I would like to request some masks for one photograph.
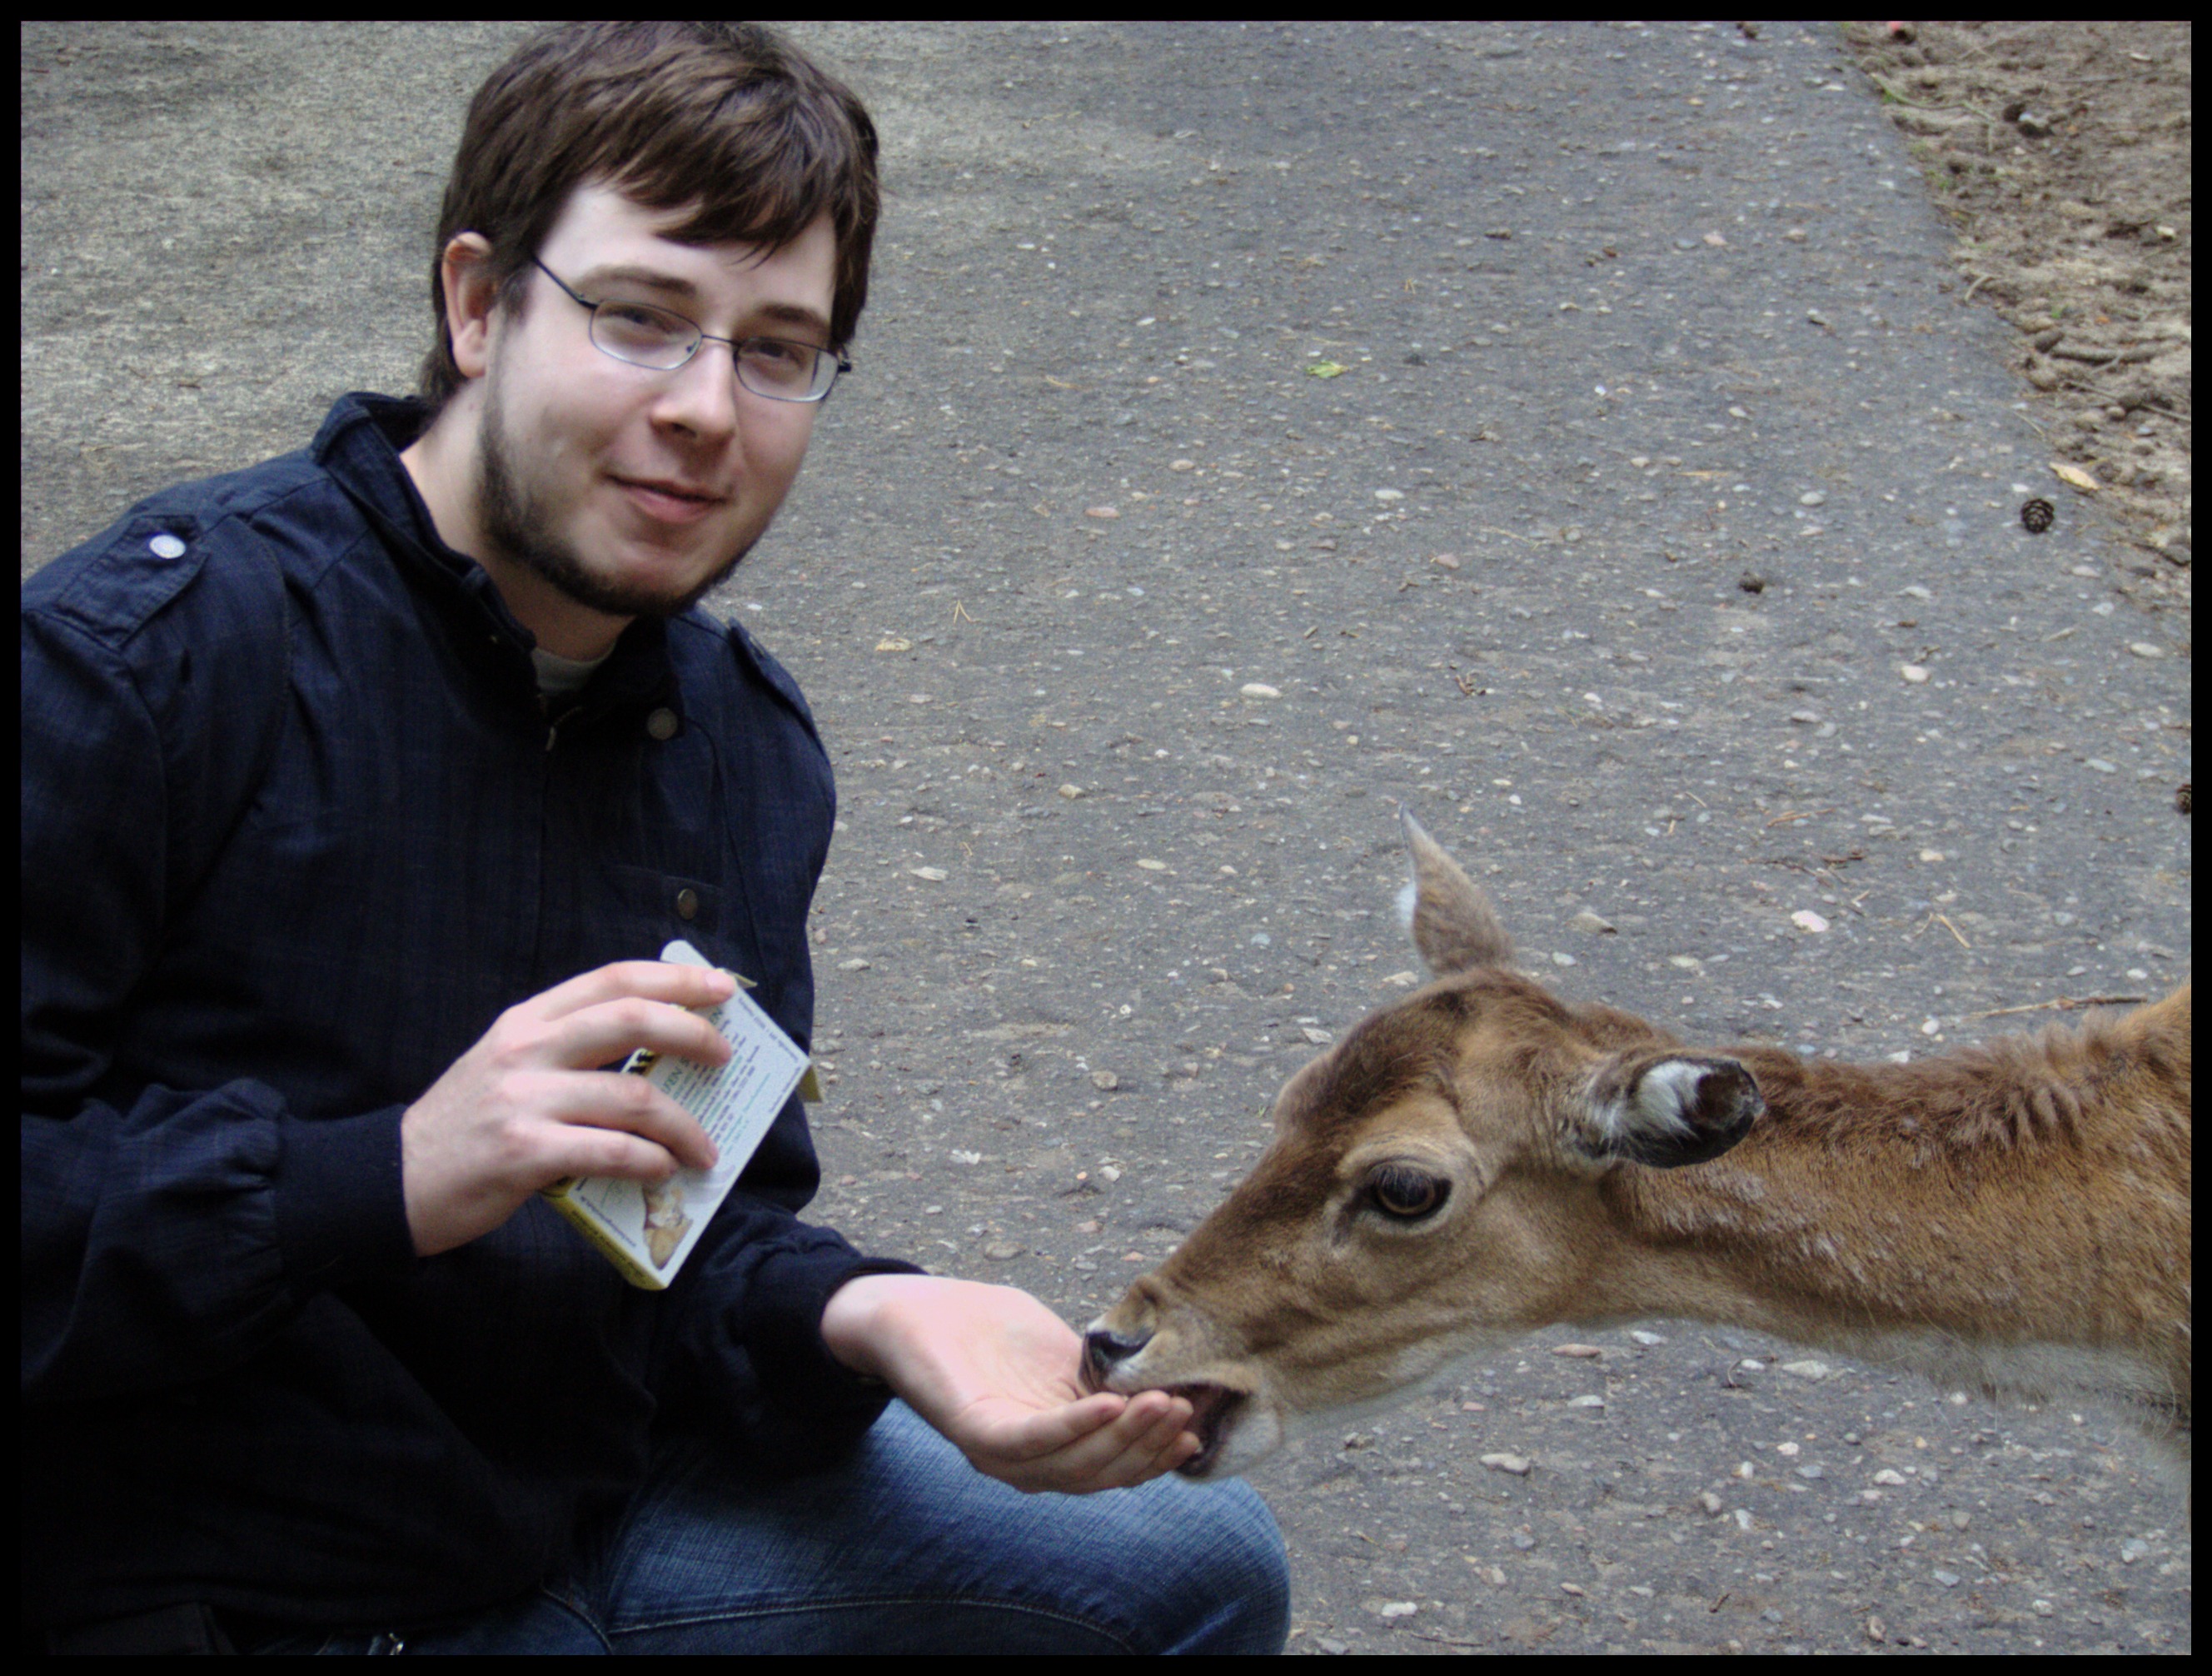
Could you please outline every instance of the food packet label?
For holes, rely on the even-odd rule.
[[[652,1291],[667,1288],[682,1267],[714,1212],[742,1173],[809,1067],[808,1056],[748,995],[742,978],[738,990],[718,1008],[694,1009],[714,1025],[733,1050],[728,1062],[718,1067],[640,1050],[623,1066],[624,1074],[642,1075],[692,1114],[719,1149],[719,1162],[710,1170],[680,1169],[665,1183],[654,1185],[611,1177],[566,1178],[542,1190],[544,1197],[605,1253],[632,1284]],[[663,948],[663,961],[704,966],[711,964],[688,942],[678,939]]]

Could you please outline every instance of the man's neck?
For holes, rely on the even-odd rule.
[[[605,656],[630,620],[581,606],[526,565],[498,551],[483,533],[477,509],[477,430],[480,411],[480,383],[473,382],[451,399],[436,421],[398,456],[427,506],[441,541],[454,551],[475,560],[489,575],[511,613],[532,633],[539,646],[563,658],[590,661]]]

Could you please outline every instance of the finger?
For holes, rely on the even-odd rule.
[[[1187,1429],[1195,1410],[1188,1399],[1171,1397],[1160,1408],[1156,1417],[1148,1418],[1150,1405],[1123,1417],[1123,1427],[1107,1429],[1106,1440],[1121,1445],[1117,1452],[1097,1468],[1102,1477],[1115,1484],[1135,1483],[1164,1472],[1196,1451],[1184,1449],[1184,1440],[1194,1436]]]
[[[979,1434],[970,1458],[983,1454],[1012,1470],[1055,1460],[1110,1425],[1122,1414],[1129,1399],[1113,1393],[1098,1393],[1075,1402],[996,1424],[987,1435]]]
[[[1194,1411],[1188,1400],[1158,1391],[1138,1393],[1118,1417],[1047,1457],[1034,1459],[1026,1464],[1030,1478],[1023,1487],[1079,1493],[1132,1485],[1158,1475],[1196,1454],[1197,1443],[1183,1429]]]
[[[563,1073],[544,1110],[555,1122],[580,1131],[594,1130],[636,1137],[667,1161],[659,1173],[665,1175],[678,1164],[697,1169],[711,1168],[718,1157],[717,1149],[693,1114],[642,1077],[606,1071]],[[640,1179],[633,1168],[602,1173],[617,1173]]]
[[[541,1172],[545,1184],[568,1177],[611,1178],[634,1180],[651,1185],[668,1180],[680,1167],[679,1161],[665,1148],[642,1137],[622,1131],[586,1124],[560,1125],[560,1137],[548,1146],[548,1167]]]
[[[640,1048],[718,1066],[730,1057],[731,1046],[712,1023],[682,1007],[647,998],[626,996],[579,1009],[552,1023],[542,1045],[544,1055],[554,1064],[579,1069],[611,1065]]]
[[[1024,1490],[1083,1494],[1138,1485],[1181,1466],[1200,1452],[1201,1441],[1193,1434],[1182,1433],[1170,1447],[1157,1454],[1143,1451],[1127,1453],[1097,1464],[1079,1465],[1065,1454],[994,1473]]]
[[[1180,1430],[1169,1433],[1166,1441],[1155,1447],[1150,1438],[1100,1468],[1085,1489],[1132,1488],[1176,1470],[1197,1455],[1202,1447],[1201,1440],[1194,1433]]]
[[[713,1006],[729,998],[737,986],[732,975],[719,969],[660,961],[618,961],[584,972],[521,1003],[538,1017],[550,1020],[625,996],[636,996],[686,1008]]]
[[[1188,1429],[1194,1411],[1188,1400],[1178,1398],[1170,1402],[1157,1421],[1128,1440],[1119,1454],[1101,1469],[1102,1477],[1109,1484],[1122,1486],[1141,1483],[1168,1472],[1198,1454],[1201,1441]]]

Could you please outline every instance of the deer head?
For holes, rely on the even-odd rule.
[[[1413,876],[1400,904],[1434,981],[1368,1019],[1290,1078],[1273,1104],[1274,1137],[1251,1174],[1158,1268],[1142,1277],[1086,1333],[1085,1372],[1097,1387],[1126,1392],[1165,1386],[1193,1399],[1203,1449],[1182,1471],[1198,1478],[1247,1471],[1312,1418],[1373,1402],[1427,1379],[1460,1357],[1583,1309],[1604,1289],[1608,1249],[1602,1203],[1614,1175],[1630,1165],[1668,1168],[1711,1159],[1739,1143],[1764,1107],[1756,1081],[1739,1060],[1692,1051],[1644,1021],[1601,1006],[1570,1007],[1512,967],[1512,942],[1481,891],[1407,814]]]

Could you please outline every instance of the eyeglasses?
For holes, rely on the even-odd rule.
[[[606,300],[594,302],[580,296],[533,255],[531,261],[574,302],[592,312],[588,332],[594,346],[614,359],[655,370],[673,370],[688,363],[705,341],[722,342],[731,346],[738,381],[747,391],[773,400],[810,404],[824,400],[840,375],[852,370],[852,363],[842,356],[805,344],[764,337],[732,339],[712,337],[685,317],[653,305],[630,301]]]

